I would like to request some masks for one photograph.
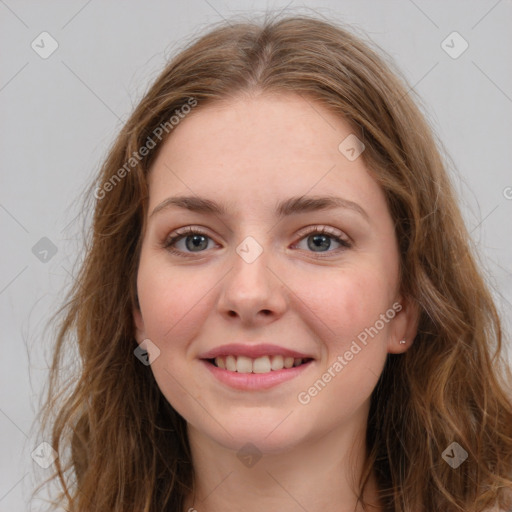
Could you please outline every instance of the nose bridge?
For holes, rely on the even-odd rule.
[[[256,320],[260,316],[268,317],[270,313],[274,317],[280,316],[286,308],[286,302],[282,288],[274,274],[268,267],[272,268],[274,259],[268,240],[260,236],[258,241],[255,236],[247,236],[236,247],[232,256],[233,260],[231,269],[226,276],[219,301],[219,308],[221,312],[230,316],[237,316],[246,321]]]
[[[272,259],[268,245],[260,238],[261,243],[257,241],[255,237],[251,236],[247,236],[235,249],[231,280],[234,288],[231,292],[234,298],[249,300],[265,300],[269,293],[271,286],[269,282],[270,274],[267,266]]]

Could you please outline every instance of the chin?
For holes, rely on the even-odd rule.
[[[204,434],[210,437],[219,444],[238,453],[242,449],[245,447],[250,450],[246,445],[254,445],[259,452],[267,454],[280,453],[291,449],[301,442],[304,437],[304,433],[297,432],[299,425],[285,424],[288,420],[283,421],[287,414],[280,416],[278,421],[273,416],[266,421],[260,417],[256,423],[253,418],[251,422],[231,421],[227,422],[228,428],[228,432],[221,428],[209,433],[203,431]]]

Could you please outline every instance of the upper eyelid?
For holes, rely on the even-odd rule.
[[[302,228],[298,231],[296,236],[300,236],[303,237],[309,234],[319,232],[330,235],[334,237],[338,237],[342,239],[346,238],[350,240],[350,237],[343,231],[337,228],[332,227],[327,225],[321,225],[315,224],[317,225],[312,225]]]

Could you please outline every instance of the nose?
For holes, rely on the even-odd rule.
[[[256,326],[271,323],[281,317],[287,309],[286,287],[278,276],[277,266],[273,262],[269,250],[265,249],[253,260],[254,256],[247,258],[242,251],[233,251],[233,263],[231,269],[222,281],[220,295],[218,302],[218,311],[231,322],[235,321],[245,326]]]

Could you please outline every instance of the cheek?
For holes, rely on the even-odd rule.
[[[201,325],[201,321],[211,306],[210,302],[212,295],[208,292],[213,291],[216,280],[203,273],[191,270],[185,271],[161,264],[156,265],[146,265],[144,259],[141,259],[137,281],[139,299],[147,338],[151,339],[164,350],[172,340],[174,345],[181,340],[186,340],[197,326]]]
[[[317,318],[316,322],[321,321],[329,330],[323,329],[327,337],[332,340],[331,344],[345,344],[356,337],[360,332],[374,324],[377,319],[391,307],[391,298],[389,276],[378,266],[354,266],[341,269],[329,275],[329,279],[317,280],[318,286],[311,287],[311,277],[301,284],[305,305],[315,314],[313,318]]]
[[[188,351],[190,341],[196,337],[213,305],[211,301],[214,293],[210,293],[218,279],[210,278],[204,273],[186,271],[182,268],[172,268],[164,262],[151,262],[141,257],[137,282],[139,298],[146,336],[159,347],[160,353],[150,367],[159,388],[167,400],[182,416],[187,417],[191,414],[191,396],[195,396],[195,400],[200,400],[200,395],[192,391],[201,389],[201,382],[195,382],[195,377],[184,363],[185,359],[193,359],[194,355]],[[187,381],[186,392],[182,386]]]

